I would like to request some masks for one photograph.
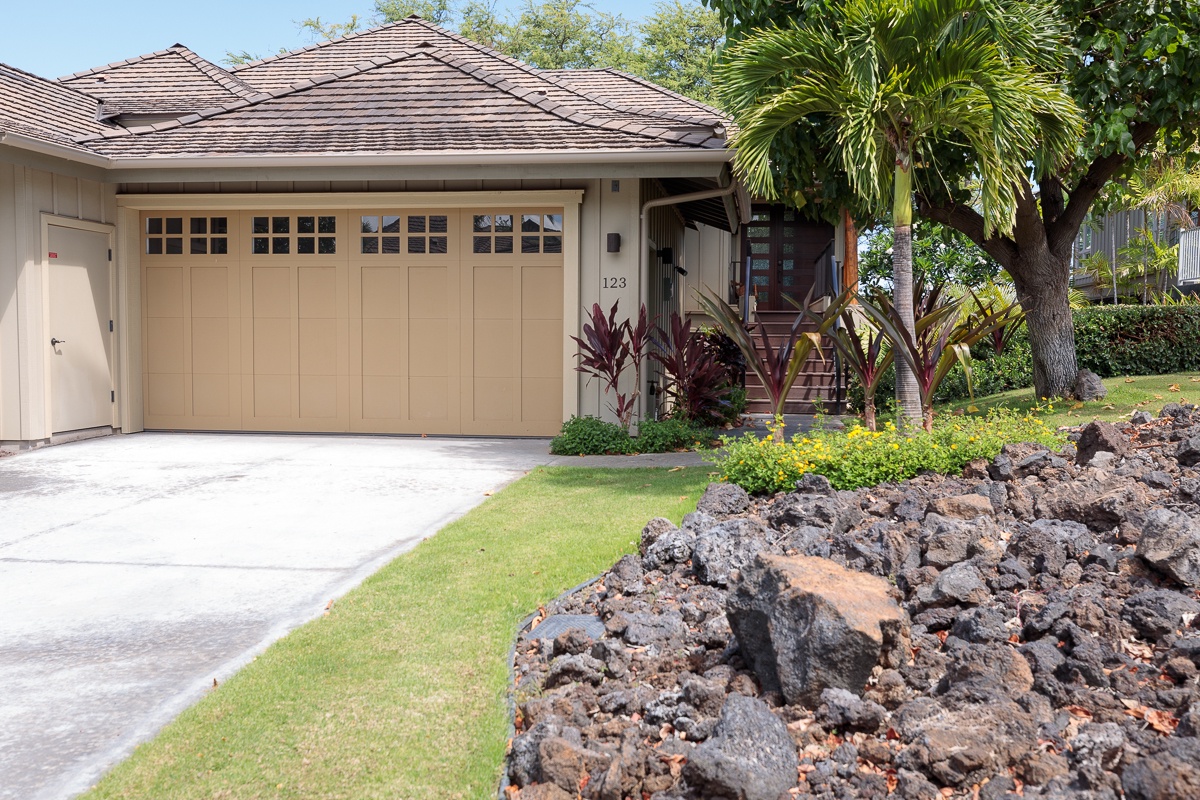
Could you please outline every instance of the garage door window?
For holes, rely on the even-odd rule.
[[[480,254],[511,254],[518,245],[522,254],[562,254],[562,214],[500,214],[479,214],[473,216],[473,252]],[[513,229],[519,225],[519,234]]]
[[[360,225],[360,252],[364,254],[398,254],[402,252],[418,255],[425,254],[446,254],[448,250],[448,215],[398,214],[362,215]]]
[[[252,254],[298,254],[302,255],[317,254],[333,254],[337,253],[336,238],[336,216],[302,215],[298,216],[257,216],[253,218],[251,248]]]
[[[149,255],[208,255],[223,255],[228,253],[228,221],[226,217],[147,217],[145,252]]]

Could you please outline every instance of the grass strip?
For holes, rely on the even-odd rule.
[[[1170,403],[1200,403],[1200,373],[1177,373],[1164,375],[1109,378],[1102,381],[1108,390],[1106,399],[1082,403],[1066,400],[1047,401],[1036,398],[1032,389],[1020,389],[980,398],[972,402],[968,400],[954,402],[940,407],[937,413],[952,413],[964,410],[973,405],[984,412],[991,407],[1003,407],[1023,411],[1038,409],[1038,415],[1049,424],[1062,425],[1081,425],[1093,420],[1115,421],[1128,421],[1133,411],[1144,410],[1156,416],[1164,404]]]
[[[708,480],[708,469],[597,469],[567,467],[537,469],[384,568],[334,604],[328,614],[294,631],[186,712],[102,779],[84,798],[229,799],[287,798],[365,800],[369,798],[492,798],[505,752],[507,653],[518,621],[540,604],[610,566],[620,555],[634,550],[642,526],[653,515],[677,521],[694,506]]]

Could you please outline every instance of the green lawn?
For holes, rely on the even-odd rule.
[[[551,468],[536,470],[380,571],[338,602],[327,615],[293,632],[185,713],[102,780],[85,798],[194,799],[316,798],[493,798],[506,744],[506,657],[518,622],[541,603],[610,566],[622,554],[633,550],[644,522],[656,515],[678,520],[695,507],[709,470]]]
[[[1060,425],[1079,425],[1096,419],[1110,421],[1128,420],[1133,411],[1144,410],[1156,416],[1163,405],[1169,402],[1184,403],[1200,401],[1200,373],[1181,373],[1166,375],[1107,379],[1103,381],[1108,390],[1108,395],[1104,400],[1079,404],[1072,401],[1038,401],[1032,389],[1016,390],[977,399],[973,404],[981,411],[996,405],[1022,410],[1039,407],[1041,416]],[[942,413],[963,410],[972,404],[968,402],[955,402],[938,409]]]

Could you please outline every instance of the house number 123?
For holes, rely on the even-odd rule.
[[[627,281],[626,277],[605,277],[603,280],[603,289],[623,289],[627,287]]]

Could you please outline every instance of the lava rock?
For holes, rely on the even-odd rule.
[[[598,660],[587,654],[559,656],[552,661],[545,683],[546,688],[577,682],[588,683],[597,686],[603,679],[604,664]]]
[[[988,497],[978,494],[968,494],[956,496],[939,498],[929,503],[929,511],[945,517],[950,517],[965,520],[972,520],[982,516],[994,516],[994,511],[991,501]]]
[[[1121,783],[1127,800],[1177,800],[1200,797],[1200,769],[1196,769],[1200,761],[1200,740],[1193,738],[1183,738],[1169,743],[1161,752],[1139,759],[1126,767],[1122,774]]]
[[[817,718],[828,727],[843,732],[852,731],[877,732],[887,718],[887,710],[882,706],[872,701],[864,700],[857,695],[844,689],[832,688],[821,691]]]
[[[1200,603],[1181,593],[1167,590],[1157,589],[1140,592],[1126,600],[1121,612],[1122,617],[1132,624],[1139,635],[1149,640],[1154,641],[1181,628],[1186,628],[1190,622],[1200,616]]]
[[[1087,369],[1081,369],[1078,373],[1072,391],[1072,396],[1077,400],[1085,402],[1102,399],[1107,396],[1107,390],[1099,376],[1095,373]]]
[[[1080,439],[1077,444],[1076,464],[1081,465],[1088,465],[1097,453],[1102,451],[1111,453],[1115,456],[1125,456],[1129,451],[1129,441],[1112,423],[1101,421],[1093,421],[1082,428]]]
[[[896,656],[896,651],[906,651],[907,617],[890,596],[887,581],[851,571],[825,559],[759,554],[731,585],[726,613],[745,660],[751,664],[765,691],[780,691],[789,703],[806,702],[815,705],[824,689],[833,688],[861,691],[876,666]]]
[[[1183,513],[1162,509],[1153,509],[1146,513],[1141,535],[1136,548],[1136,554],[1161,572],[1190,587],[1200,587],[1200,525],[1191,517]]]
[[[783,722],[771,712],[765,703],[753,698],[731,695],[725,704],[711,736],[693,751],[682,773],[688,784],[702,790],[703,796],[736,800],[776,800],[797,784],[798,760],[796,748]]]
[[[669,568],[673,565],[684,563],[692,557],[692,551],[696,537],[695,533],[689,529],[673,529],[659,535],[646,550],[643,559],[643,565],[646,570]]]
[[[709,514],[715,517],[724,517],[743,513],[749,507],[750,498],[746,491],[739,486],[729,483],[718,483],[714,482],[707,486],[697,504],[697,511]]]
[[[693,568],[700,581],[709,585],[727,585],[732,572],[746,566],[757,553],[767,548],[767,532],[761,525],[746,519],[734,519],[713,526],[697,536],[692,552]]]
[[[1195,466],[1200,463],[1200,436],[1194,436],[1179,443],[1176,452],[1176,458],[1179,464],[1184,467],[1188,467]]]

